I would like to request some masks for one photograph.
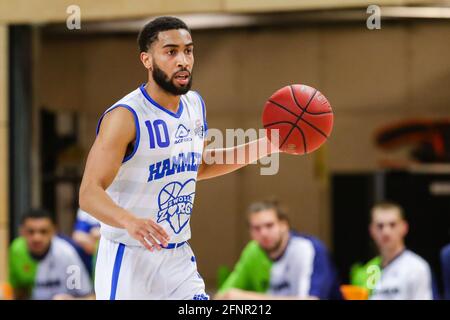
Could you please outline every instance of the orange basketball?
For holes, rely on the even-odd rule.
[[[268,138],[272,141],[272,136],[275,132],[270,129],[278,129],[279,141],[279,147],[281,151],[293,154],[305,154],[313,152],[326,142],[331,133],[333,125],[333,111],[326,97],[316,89],[302,84],[294,84],[282,88],[274,93],[267,101],[264,108],[262,122],[267,131]]]

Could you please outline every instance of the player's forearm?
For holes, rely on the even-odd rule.
[[[125,228],[126,221],[135,217],[124,209],[116,205],[106,192],[102,187],[93,183],[82,183],[80,188],[79,201],[80,208],[93,216],[102,222],[109,225],[120,228]]]
[[[226,174],[237,170],[247,165],[255,162],[273,152],[267,139],[265,137],[243,144],[228,148],[205,150],[203,157],[203,161],[198,176],[198,180],[208,179]]]
[[[248,164],[219,164],[216,163],[212,164],[202,164],[203,168],[199,173],[197,177],[197,180],[201,180],[208,179],[224,175],[230,173],[239,169],[247,165]]]

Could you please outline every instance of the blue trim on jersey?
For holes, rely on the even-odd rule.
[[[318,297],[320,299],[324,299],[339,300],[343,299],[340,289],[340,281],[335,267],[324,244],[318,239],[311,236],[300,234],[294,231],[290,232],[291,237],[298,237],[309,240],[312,244],[314,249],[314,255],[313,268],[310,280],[310,284],[309,295]]]
[[[96,131],[96,135],[98,135],[101,123],[105,115],[115,109],[119,107],[123,107],[129,110],[133,115],[135,123],[136,129],[136,139],[132,153],[127,156],[123,159],[122,163],[124,163],[133,157],[137,150],[139,145],[140,139],[140,131],[139,120],[137,114],[133,108],[128,105],[124,104],[119,104],[112,107],[102,114],[102,115],[99,120]]]
[[[112,274],[111,291],[110,296],[110,300],[115,300],[118,282],[119,275],[123,256],[124,252],[125,246],[124,244],[120,243],[118,247],[116,255]]]
[[[326,251],[323,247],[314,241],[311,240],[315,251],[313,265],[313,271],[311,275],[310,282],[309,296],[315,296],[321,299],[328,299],[329,284],[333,277],[331,273],[332,272],[329,263]]]
[[[85,233],[89,233],[90,231],[90,230],[95,226],[85,221],[81,220],[77,220],[75,224],[74,229],[76,231],[80,231]]]
[[[177,243],[168,243],[168,245],[166,246],[162,246],[161,244],[161,248],[166,249],[171,249],[178,248],[182,246],[188,242],[184,241],[183,242]]]
[[[208,129],[208,127],[206,119],[206,110],[204,101],[200,94],[196,91],[192,91],[196,93],[199,98],[201,102],[202,106],[203,119],[204,123],[205,137],[206,137]]]
[[[396,260],[401,256],[407,251],[407,250],[406,246],[404,249],[393,258],[385,265],[383,267],[383,263],[382,261],[381,265],[382,263],[381,270],[387,269],[386,268],[389,266]]]
[[[156,101],[152,99],[148,93],[145,88],[145,84],[142,84],[139,88],[146,99],[153,105],[163,111],[176,118],[179,118],[181,115],[183,111],[184,107],[182,100],[180,98],[180,102],[179,107],[177,113],[174,113],[166,108],[157,103]]]

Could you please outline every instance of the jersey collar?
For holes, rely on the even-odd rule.
[[[292,232],[289,232],[288,236],[288,240],[283,251],[281,252],[279,256],[273,259],[269,257],[273,262],[276,262],[282,259],[284,256],[291,241],[293,235]]]
[[[406,247],[401,251],[393,258],[383,267],[383,262],[381,262],[381,269],[385,269],[389,266],[401,256],[407,251],[407,248]]]
[[[177,113],[175,113],[162,106],[159,104],[153,99],[151,97],[148,93],[145,88],[145,83],[139,87],[142,93],[147,100],[154,106],[163,111],[176,118],[180,118],[181,115],[183,111],[184,106],[182,101],[180,98],[180,102]]]

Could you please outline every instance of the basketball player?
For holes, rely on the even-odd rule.
[[[336,270],[326,248],[321,241],[313,237],[299,234],[291,230],[287,216],[276,202],[272,201],[255,202],[249,207],[247,219],[252,240],[245,248],[233,271],[221,287],[216,299],[240,300],[255,299],[342,299],[339,290],[339,282]]]
[[[197,270],[195,257],[187,241],[191,238],[190,219],[192,213],[197,181],[227,174],[259,159],[269,153],[250,154],[249,150],[256,145],[267,144],[271,152],[279,152],[265,138],[227,149],[204,150],[207,128],[205,104],[199,94],[191,90],[194,61],[194,46],[190,30],[183,21],[173,17],[159,17],[145,25],[138,37],[141,61],[148,72],[148,81],[106,110],[99,120],[96,139],[89,154],[80,190],[80,207],[91,214],[101,222],[101,236],[96,267],[95,290],[98,299],[208,299],[203,281]],[[241,150],[247,155],[243,164],[208,164],[202,160],[217,155],[234,158]],[[211,78],[220,83],[220,75],[211,73]]]
[[[377,205],[372,209],[371,218],[370,233],[378,248],[381,258],[381,274],[371,294],[370,299],[377,300],[424,300],[433,299],[433,293],[432,274],[428,263],[422,258],[405,247],[404,239],[408,231],[408,224],[404,217],[402,208],[396,204],[392,203],[382,203]]]

